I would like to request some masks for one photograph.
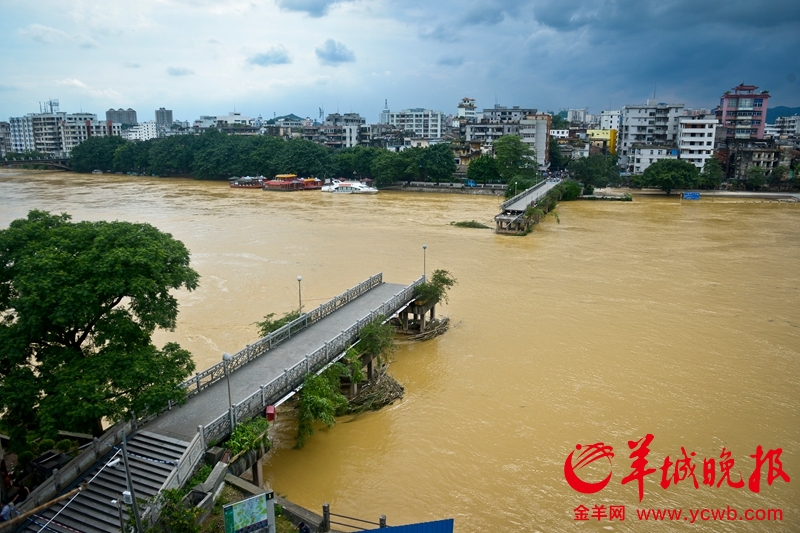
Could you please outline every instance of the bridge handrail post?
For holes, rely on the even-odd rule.
[[[266,401],[265,390],[266,385],[260,385],[261,403],[262,408],[267,406],[266,405]]]

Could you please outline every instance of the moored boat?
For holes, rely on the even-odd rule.
[[[376,188],[368,186],[359,182],[333,180],[331,184],[322,187],[322,192],[329,192],[339,194],[375,194],[379,191]]]
[[[262,176],[250,177],[252,176],[246,176],[242,177],[238,177],[230,178],[230,188],[262,188],[264,181],[264,177]]]

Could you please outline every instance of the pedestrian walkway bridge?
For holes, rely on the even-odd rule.
[[[377,274],[234,354],[231,358],[196,374],[181,385],[187,392],[187,401],[183,406],[172,405],[160,414],[144,419],[127,421],[116,426],[34,491],[19,510],[26,512],[88,481],[88,487],[68,501],[62,501],[38,512],[15,531],[39,531],[44,524],[50,533],[110,533],[119,531],[119,508],[113,502],[125,488],[125,477],[109,465],[120,452],[120,444],[124,431],[133,436],[128,440],[132,484],[138,497],[151,497],[164,490],[183,486],[211,443],[220,442],[229,436],[234,426],[264,412],[266,406],[278,404],[300,388],[306,375],[320,371],[332,362],[342,357],[347,349],[357,341],[364,326],[381,316],[390,317],[413,302],[413,289],[425,280],[423,276],[410,285],[383,283],[382,274]],[[142,511],[142,523],[151,523],[158,513],[157,504],[151,504]],[[127,507],[123,506],[123,519],[127,520]]]
[[[536,206],[541,199],[554,187],[558,184],[558,181],[552,181],[546,180],[538,183],[532,187],[515,196],[501,204],[501,213],[495,216],[496,227],[495,233],[516,234],[526,231],[528,223],[524,214],[527,208],[532,205]]]

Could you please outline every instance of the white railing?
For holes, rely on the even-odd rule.
[[[501,209],[505,209],[509,206],[518,201],[535,190],[545,185],[547,182],[546,180],[542,180],[533,186],[518,194],[510,199],[506,201],[501,204]]]
[[[317,372],[330,362],[335,359],[357,340],[362,329],[368,324],[380,316],[390,316],[414,299],[413,294],[415,287],[424,281],[424,276],[420,278],[351,326],[297,363],[269,382],[260,386],[260,389],[233,406],[234,414],[234,423],[247,420],[262,412],[266,406],[276,403],[301,385],[306,375]],[[231,433],[231,415],[226,412],[202,428],[205,442],[218,442]]]
[[[332,313],[382,283],[382,273],[378,273],[355,287],[348,290],[280,328],[234,354],[228,362],[228,371],[232,372],[264,354],[271,349],[307,327]],[[180,386],[186,390],[187,398],[197,394],[212,384],[224,378],[225,374],[225,362],[220,362],[201,372],[196,373],[195,376],[183,382]]]
[[[202,434],[198,432],[180,458],[177,466],[167,477],[158,492],[149,503],[148,506],[142,514],[142,520],[150,526],[154,525],[160,515],[160,511],[163,505],[163,501],[160,495],[166,490],[180,488],[187,482],[195,468],[202,458],[205,452],[205,442]]]

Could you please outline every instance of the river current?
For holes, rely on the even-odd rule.
[[[276,492],[319,513],[326,501],[334,512],[374,520],[384,513],[390,525],[454,517],[457,531],[686,531],[800,531],[800,205],[733,199],[681,203],[676,196],[635,196],[633,202],[568,202],[558,206],[560,223],[550,216],[526,237],[497,236],[490,230],[456,228],[449,222],[473,219],[490,225],[499,203],[498,197],[383,192],[371,197],[304,192],[287,194],[232,189],[222,182],[2,170],[0,174],[0,228],[33,209],[70,213],[75,220],[120,220],[148,222],[186,243],[201,279],[196,292],[179,292],[180,312],[177,331],[156,333],[156,344],[174,340],[193,352],[201,370],[256,339],[255,322],[271,311],[279,314],[297,307],[299,274],[304,308],[314,306],[380,271],[388,282],[409,283],[423,273],[423,243],[427,270],[446,269],[459,280],[443,310],[455,325],[443,336],[426,342],[400,344],[390,371],[407,389],[404,399],[381,411],[342,419],[329,431],[318,431],[301,450],[292,449],[295,426],[289,411],[281,411],[274,433],[276,448],[264,468],[267,481]],[[746,509],[782,509],[783,521],[668,521],[645,523],[635,511],[647,508],[712,509],[729,507],[742,515]],[[614,456],[578,473],[589,482],[613,473],[607,488],[591,495],[574,491],[565,480],[564,463],[578,443],[612,445]],[[620,482],[633,470],[628,441],[635,441],[652,434],[642,502],[635,482]],[[748,488],[758,445],[764,453],[781,448],[781,469],[792,481],[768,480],[769,462],[764,462],[759,493]],[[724,446],[735,461],[730,478],[746,482],[739,490],[722,482],[718,463],[713,487],[704,484],[703,458],[719,459]],[[668,489],[661,486],[665,455],[675,464],[685,448],[699,486],[696,490],[688,471],[668,469]],[[592,517],[600,509],[625,507],[625,520]],[[588,508],[590,521],[575,521],[578,506]]]

